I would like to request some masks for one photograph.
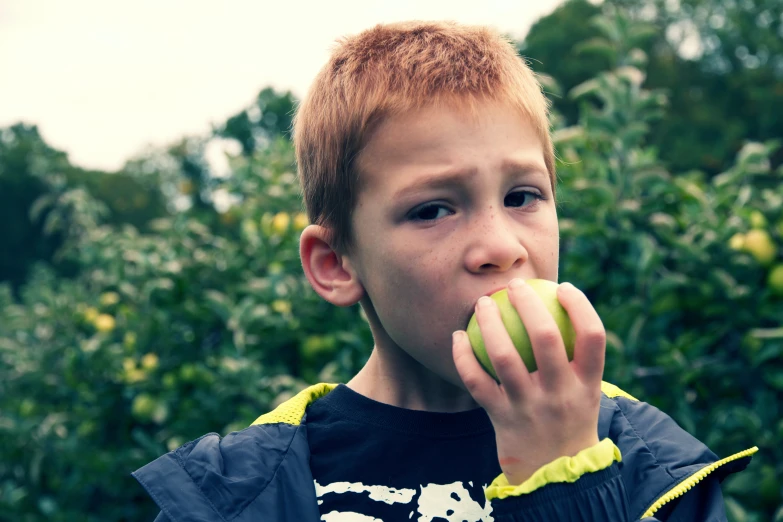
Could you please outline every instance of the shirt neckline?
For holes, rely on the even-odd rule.
[[[340,384],[329,393],[312,404],[326,407],[349,421],[413,435],[437,438],[456,438],[493,432],[491,421],[483,408],[476,408],[471,410],[451,413],[422,411],[403,408],[375,401],[353,390],[344,384]]]

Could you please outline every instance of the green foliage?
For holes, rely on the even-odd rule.
[[[166,203],[159,189],[156,176],[136,174],[123,171],[112,173],[86,170],[70,165],[66,154],[47,145],[39,134],[37,127],[21,123],[0,130],[0,220],[3,224],[3,247],[0,251],[0,281],[9,281],[16,292],[26,279],[29,269],[35,261],[45,261],[56,267],[58,275],[71,276],[79,267],[59,261],[55,254],[63,243],[65,230],[70,226],[61,213],[56,216],[48,216],[53,204],[66,189],[82,187],[105,206],[106,223],[117,224],[128,223],[142,229],[151,219],[167,215]]]
[[[641,88],[645,74],[630,65],[602,74],[572,89],[569,96],[582,102],[579,125],[558,129],[554,136],[561,160],[559,194],[561,233],[561,275],[586,292],[602,318],[609,336],[606,379],[671,414],[678,423],[724,457],[756,444],[761,449],[748,471],[728,480],[724,490],[730,497],[730,508],[738,520],[766,520],[781,503],[781,451],[778,442],[783,434],[780,405],[783,393],[783,364],[783,286],[773,282],[772,271],[783,265],[781,252],[783,215],[783,168],[771,170],[769,157],[782,143],[746,143],[730,168],[708,181],[704,172],[694,171],[674,175],[665,169],[653,148],[643,145],[651,123],[662,116],[667,97]]]
[[[566,92],[601,72],[619,66],[618,57],[624,57],[632,63],[638,59],[648,62],[634,64],[647,70],[646,89],[664,89],[671,107],[666,117],[653,122],[644,140],[658,149],[662,162],[675,173],[698,169],[710,177],[727,169],[746,140],[763,141],[783,136],[783,120],[775,109],[783,100],[783,4],[776,0],[721,1],[715,0],[605,0],[600,7],[586,0],[568,0],[549,15],[536,22],[520,46],[520,52],[531,59],[531,65],[536,72],[556,78]],[[578,120],[578,103],[571,98],[555,96],[552,103],[570,125]],[[772,154],[772,165],[783,164],[783,149]],[[609,23],[620,12],[625,22]]]
[[[337,308],[317,296],[303,276],[298,253],[299,232],[309,223],[302,210],[290,141],[277,130],[259,141],[244,141],[240,153],[229,158],[231,176],[215,179],[204,160],[204,139],[187,138],[166,150],[128,163],[128,172],[153,172],[177,212],[149,222],[144,228],[110,222],[106,206],[82,188],[57,184],[33,210],[36,224],[62,235],[61,259],[81,267],[72,278],[61,277],[46,262],[36,265],[17,299],[8,285],[0,287],[0,511],[19,521],[152,520],[157,510],[129,473],[163,453],[205,433],[238,431],[309,383],[347,381],[362,365],[374,344],[360,307]],[[607,71],[562,89],[577,109],[575,122],[556,114],[555,141],[560,161],[558,196],[561,230],[561,277],[586,291],[608,331],[606,379],[666,412],[723,457],[754,445],[761,447],[749,469],[724,483],[730,520],[758,522],[783,514],[781,455],[783,374],[783,170],[771,165],[780,142],[746,142],[728,167],[714,177],[701,170],[671,171],[648,140],[654,125],[672,114],[666,93],[644,89],[643,52],[622,35],[644,31],[621,18],[604,18],[597,23],[591,50],[608,55]],[[227,210],[215,208],[219,193],[234,202]],[[238,126],[226,125],[226,135],[242,141]]]
[[[594,53],[584,52],[577,54],[577,46],[586,44],[601,35],[598,28],[584,22],[600,14],[600,8],[584,0],[571,0],[558,7],[551,15],[542,18],[533,25],[525,39],[519,46],[520,54],[530,59],[529,65],[537,72],[556,78],[561,87],[567,90],[595,76],[596,73],[609,69],[611,64],[608,58],[599,52]],[[552,97],[553,106],[570,122],[575,122],[578,116],[578,107],[576,103],[560,96]]]
[[[228,119],[225,125],[216,130],[216,135],[237,140],[241,145],[243,153],[248,156],[269,140],[277,136],[282,136],[288,139],[292,138],[291,130],[294,111],[295,98],[290,91],[280,94],[271,88],[265,88],[259,94],[254,104]]]
[[[62,236],[43,234],[43,215],[33,220],[29,214],[34,202],[48,191],[45,173],[56,172],[68,166],[66,155],[46,145],[40,136],[36,127],[20,124],[0,130],[0,220],[3,224],[3,247],[0,251],[0,281],[9,281],[15,290],[25,281],[31,262],[50,259],[61,244]]]
[[[16,304],[6,290],[0,301],[0,438],[10,443],[0,446],[0,512],[18,514],[18,520],[83,520],[86,512],[94,520],[151,520],[154,509],[128,473],[170,449],[210,431],[225,433],[242,428],[310,381],[346,381],[360,366],[372,341],[356,307],[347,309],[331,306],[314,293],[301,272],[298,255],[298,233],[307,223],[300,206],[290,143],[281,139],[249,158],[235,157],[230,188],[245,195],[244,200],[222,216],[226,234],[217,235],[187,212],[151,223],[152,233],[140,234],[133,226],[115,227],[95,224],[99,211],[84,191],[70,192],[58,200],[57,210],[67,213],[79,208],[82,224],[71,234],[66,256],[75,259],[84,270],[73,280],[58,279],[47,267],[39,266],[24,289],[21,302]]]
[[[113,173],[108,173],[101,171],[88,170],[72,167],[64,172],[68,186],[82,186],[89,192],[91,196],[105,204],[108,212],[106,222],[115,225],[129,224],[139,229],[144,229],[151,220],[168,215],[167,202],[164,196],[159,189],[158,181],[152,176],[140,176],[124,171]]]

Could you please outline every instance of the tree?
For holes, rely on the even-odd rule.
[[[36,126],[20,123],[0,131],[0,217],[3,223],[3,248],[0,254],[0,281],[9,281],[16,292],[25,281],[31,266],[37,262],[51,263],[61,275],[73,275],[78,267],[71,263],[59,263],[56,254],[64,240],[69,224],[63,221],[64,216],[50,216],[49,212],[56,198],[69,188],[83,187],[107,207],[107,222],[115,224],[129,224],[141,229],[152,219],[167,215],[166,202],[159,190],[154,175],[136,175],[126,172],[108,173],[100,171],[90,171],[71,165],[66,154],[49,146],[40,135]]]
[[[518,49],[521,55],[528,59],[530,65],[536,72],[543,73],[556,79],[559,86],[566,92],[601,72],[610,69],[612,64],[607,56],[596,53],[579,54],[579,46],[602,35],[599,29],[587,21],[600,14],[600,8],[584,0],[571,0],[562,4],[551,13],[534,23],[523,41],[518,44]],[[550,96],[554,107],[570,123],[574,123],[578,116],[578,104],[570,98],[561,96]]]
[[[25,280],[31,265],[38,260],[50,260],[62,241],[60,234],[46,235],[43,226],[45,214],[31,220],[30,211],[34,202],[48,192],[47,175],[61,173],[69,167],[66,155],[48,146],[41,137],[36,127],[20,123],[0,131],[0,220],[3,224],[2,245],[0,252],[0,281],[9,281],[15,292]]]
[[[215,135],[235,139],[241,144],[244,155],[250,156],[261,145],[278,136],[291,140],[292,122],[296,100],[291,92],[280,93],[269,87],[262,90],[257,97],[255,103],[248,108],[229,118],[222,127],[215,129]]]
[[[776,283],[772,275],[783,266],[783,168],[771,167],[770,156],[780,149],[781,141],[746,142],[728,169],[710,178],[704,171],[672,172],[645,139],[655,121],[668,116],[666,93],[644,89],[645,73],[629,64],[638,50],[622,48],[635,24],[605,17],[599,22],[622,65],[572,89],[568,97],[581,102],[579,124],[558,129],[553,137],[563,162],[559,167],[559,212],[561,228],[561,273],[589,296],[607,329],[608,347],[605,379],[669,413],[683,427],[724,457],[756,444],[762,450],[746,472],[726,480],[724,490],[731,519],[761,521],[783,512],[780,468],[779,427],[783,366],[772,361],[783,349],[783,284]]]
[[[661,89],[667,94],[671,108],[665,117],[651,124],[651,130],[646,140],[660,151],[661,157],[672,170],[678,172],[700,169],[711,177],[727,169],[747,139],[763,141],[783,136],[783,120],[777,118],[775,108],[783,102],[783,46],[781,37],[781,4],[770,0],[752,0],[745,2],[720,2],[713,0],[684,0],[680,2],[628,0],[608,0],[599,6],[580,0],[569,0],[548,16],[534,24],[519,48],[522,55],[529,56],[534,69],[557,79],[565,91],[612,66],[612,49],[606,42],[607,34],[588,20],[599,11],[611,18],[617,9],[627,14],[629,20],[644,24],[629,46],[638,48],[648,61],[645,88]],[[554,107],[572,124],[576,121],[577,109],[574,101],[566,98],[553,98]],[[688,54],[688,47],[682,47],[685,40],[692,47],[701,45],[702,54]],[[774,167],[783,161],[783,152],[776,151],[771,158]]]

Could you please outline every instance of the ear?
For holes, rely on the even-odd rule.
[[[364,289],[355,270],[347,256],[340,256],[334,251],[326,240],[326,229],[318,225],[309,225],[302,232],[300,238],[299,252],[304,272],[313,289],[325,300],[337,306],[344,307],[350,306],[360,301],[364,294]]]

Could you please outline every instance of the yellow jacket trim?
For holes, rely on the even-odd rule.
[[[338,385],[327,383],[319,383],[303,390],[293,397],[284,402],[272,411],[258,417],[251,425],[281,423],[295,425],[299,425],[304,417],[305,411],[309,404],[329,393]]]
[[[334,389],[339,384],[329,383],[319,383],[306,388],[291,398],[281,404],[272,411],[258,417],[251,425],[282,423],[294,425],[299,425],[309,404],[322,397]],[[636,399],[622,390],[618,387],[602,380],[601,389],[608,397],[612,398],[618,396],[622,396],[630,399],[636,401]]]
[[[660,497],[648,508],[642,516],[642,518],[651,517],[664,505],[688,492],[692,488],[716,469],[729,462],[752,455],[758,451],[758,447],[755,446],[751,448],[725,458],[708,465],[689,476]]]
[[[637,399],[621,389],[615,385],[602,380],[601,385],[601,390],[607,397],[612,398],[619,396],[638,402],[638,399]]]
[[[488,500],[528,494],[550,483],[563,482],[575,482],[585,473],[598,471],[610,466],[615,460],[621,463],[622,457],[620,451],[608,437],[592,447],[585,449],[573,457],[561,457],[540,468],[527,480],[519,486],[511,486],[503,474],[497,477],[485,491],[485,495]],[[319,383],[306,388],[271,411],[258,417],[251,425],[283,423],[294,425],[300,425],[307,408],[311,403],[332,391],[339,384],[327,383]],[[653,516],[662,506],[686,493],[717,468],[729,462],[752,455],[758,451],[756,446],[708,465],[689,476],[660,497],[645,511],[643,517]],[[637,399],[613,384],[602,381],[600,390],[610,398],[621,396],[633,401]]]
[[[550,483],[567,482],[576,482],[583,474],[599,471],[612,465],[614,461],[621,462],[622,458],[620,450],[610,438],[605,438],[597,444],[581,451],[573,457],[564,456],[560,457],[538,469],[532,476],[520,485],[510,485],[504,474],[499,475],[485,491],[486,500],[501,499],[528,494]]]

